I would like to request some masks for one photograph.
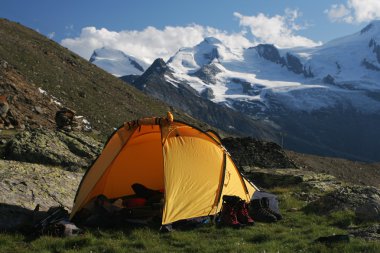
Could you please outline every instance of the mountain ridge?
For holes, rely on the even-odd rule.
[[[194,47],[182,48],[166,62],[170,75],[162,74],[158,79],[163,78],[177,88],[179,83],[195,90],[195,95],[208,99],[215,103],[224,105],[257,121],[266,121],[277,127],[275,141],[285,138],[285,147],[301,152],[342,157],[356,160],[379,161],[380,153],[372,150],[380,150],[380,146],[376,142],[380,137],[376,130],[376,125],[380,123],[380,86],[377,81],[380,77],[380,35],[376,32],[380,30],[380,21],[374,21],[357,33],[333,40],[317,47],[309,48],[280,49],[270,44],[262,44],[245,49],[240,55],[226,47],[219,39],[207,38]],[[156,92],[149,90],[157,96],[164,100],[164,94],[158,96]],[[342,140],[347,141],[347,145],[341,144]],[[140,88],[145,85],[140,82]],[[355,147],[359,143],[362,147]]]

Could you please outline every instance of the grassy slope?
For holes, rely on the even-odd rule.
[[[145,95],[136,89],[104,71],[53,41],[32,30],[21,25],[4,19],[0,19],[0,59],[4,60],[13,66],[31,83],[47,91],[58,99],[64,105],[76,110],[78,115],[85,115],[93,125],[105,135],[109,135],[115,127],[120,126],[123,122],[143,117],[156,116],[164,116],[168,110],[174,110],[163,103]],[[177,112],[176,118],[201,126],[199,122],[182,113]]]
[[[229,228],[218,228],[212,225],[208,225],[188,231],[176,231],[165,234],[159,234],[158,227],[112,230],[88,230],[83,236],[68,238],[57,238],[46,236],[41,237],[31,242],[26,242],[24,236],[17,234],[0,234],[0,252],[124,252],[268,252],[380,252],[380,242],[367,242],[363,240],[352,238],[349,243],[339,243],[328,245],[314,242],[318,237],[336,234],[346,234],[344,229],[355,222],[350,215],[344,213],[330,216],[308,215],[301,211],[293,211],[300,209],[305,203],[292,197],[292,192],[298,189],[279,188],[270,190],[280,197],[280,207],[285,220],[272,224],[258,223],[254,226],[237,230]]]

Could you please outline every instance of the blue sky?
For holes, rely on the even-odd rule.
[[[321,0],[317,1],[299,0],[195,0],[188,1],[174,0],[112,0],[108,1],[92,0],[38,0],[34,1],[26,0],[1,0],[0,17],[15,21],[34,29],[58,42],[86,58],[94,48],[104,46],[113,47],[149,61],[156,57],[167,57],[179,48],[175,47],[192,46],[199,41],[202,37],[213,36],[226,40],[231,45],[249,46],[258,43],[271,43],[281,47],[306,46],[315,46],[335,38],[357,32],[372,20],[380,18],[380,0]]]

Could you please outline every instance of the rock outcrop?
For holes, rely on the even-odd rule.
[[[85,135],[80,132],[74,132],[54,131],[45,129],[36,129],[28,131],[26,130],[18,134],[12,139],[8,143],[5,149],[5,159],[14,160],[40,164],[62,166],[66,169],[76,171],[80,169],[88,167],[101,151],[101,144],[92,138]]]
[[[374,187],[362,186],[342,186],[342,187],[331,192],[323,196],[317,200],[309,204],[307,207],[308,210],[316,210],[319,214],[326,213],[330,213],[336,211],[346,210],[350,210],[354,211],[357,219],[363,221],[380,221],[380,190]]]
[[[0,160],[0,231],[13,229],[29,221],[32,211],[38,203],[40,211],[47,211],[50,207],[62,205],[66,210],[71,210],[76,192],[79,184],[83,176],[83,172],[71,172],[65,171],[58,167],[48,166],[36,164],[12,161]]]
[[[216,82],[216,75],[222,71],[214,64],[203,65],[199,70],[189,75],[194,76],[195,76],[199,78],[206,83],[215,84]]]
[[[350,235],[353,235],[351,236],[362,238],[366,240],[379,240],[380,242],[380,224],[375,224],[377,225],[373,225],[362,227],[351,229],[349,231]]]
[[[234,138],[230,137],[222,140],[223,144],[230,153],[236,165],[240,167],[247,166],[255,166],[265,168],[296,168],[295,164],[290,160],[278,144],[271,142],[259,141],[255,139],[250,137],[242,138]]]

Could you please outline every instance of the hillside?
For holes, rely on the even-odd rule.
[[[32,30],[21,25],[4,19],[0,19],[0,59],[12,68],[13,74],[21,78],[24,83],[28,84],[35,89],[41,88],[63,105],[76,111],[78,115],[83,115],[88,119],[95,129],[99,130],[103,138],[113,132],[114,128],[120,126],[123,122],[143,117],[164,115],[170,110],[174,112],[176,118],[188,121],[196,125],[203,125],[200,122],[172,108],[157,100],[145,95],[133,87],[125,84],[124,82],[104,71],[51,40]],[[5,89],[0,94],[7,96]]]

